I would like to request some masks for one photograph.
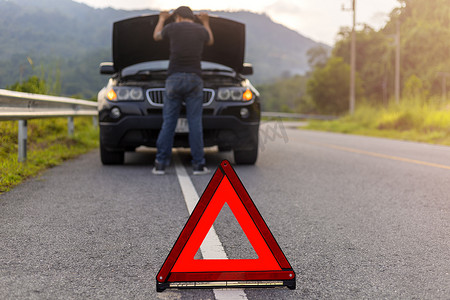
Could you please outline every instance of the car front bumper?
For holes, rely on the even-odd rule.
[[[116,122],[100,122],[100,141],[103,147],[110,151],[127,151],[132,150],[142,145],[152,147],[156,147],[156,142],[163,120],[162,116],[153,115],[151,116],[126,116]],[[234,116],[207,116],[203,115],[203,129],[204,143],[205,147],[214,146],[216,145],[224,149],[245,150],[249,150],[258,145],[259,120],[255,121],[246,122]],[[174,140],[174,147],[189,147],[188,137],[188,133],[176,133]]]

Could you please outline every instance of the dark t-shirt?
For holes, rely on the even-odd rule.
[[[200,64],[205,43],[209,41],[209,34],[203,25],[197,23],[185,22],[180,22],[176,23],[171,23],[165,26],[161,32],[163,39],[169,39],[170,43],[170,58],[168,75],[179,72],[191,73],[195,73],[201,76],[201,64]]]

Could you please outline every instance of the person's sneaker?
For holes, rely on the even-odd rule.
[[[203,164],[199,164],[201,165],[193,165],[193,175],[202,175],[210,173],[210,170]]]
[[[165,165],[156,161],[155,161],[153,170],[152,171],[153,174],[158,175],[164,175],[165,173]]]

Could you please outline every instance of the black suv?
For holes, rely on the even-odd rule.
[[[101,160],[103,164],[123,164],[125,151],[133,151],[141,145],[154,147],[162,124],[162,113],[164,88],[167,75],[169,52],[169,44],[165,41],[156,42],[152,39],[153,31],[158,20],[159,15],[150,15],[123,20],[113,24],[113,63],[101,63],[99,73],[112,75],[107,85],[98,93],[98,105],[100,129],[100,146]],[[233,150],[236,164],[255,164],[258,152],[258,135],[260,119],[260,108],[259,93],[244,76],[253,74],[252,65],[243,63],[245,47],[245,25],[231,20],[210,16],[210,25],[214,35],[214,46],[205,46],[202,61],[202,76],[204,81],[203,100],[203,130],[205,147],[218,146],[220,151]],[[178,122],[173,147],[189,147],[188,132],[185,109],[182,109]]]

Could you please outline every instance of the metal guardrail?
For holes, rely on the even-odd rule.
[[[27,152],[27,120],[39,118],[58,117],[68,117],[68,133],[70,137],[74,134],[74,129],[73,116],[94,116],[93,122],[97,125],[97,103],[92,101],[72,99],[72,98],[16,92],[7,90],[0,89],[0,121],[19,120],[19,127],[18,131],[19,143],[18,152],[19,150],[19,161],[22,162],[26,160]]]
[[[31,94],[0,89],[0,120],[26,120],[35,118],[81,116],[93,116],[97,115],[97,103],[91,101],[45,95]]]
[[[283,118],[304,119],[326,120],[334,120],[338,118],[339,117],[334,116],[322,115],[299,114],[291,113],[271,112],[262,112],[262,117]]]

